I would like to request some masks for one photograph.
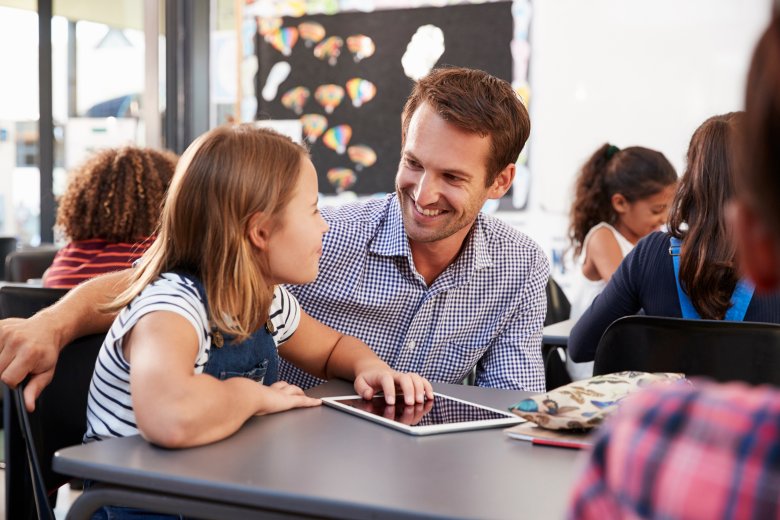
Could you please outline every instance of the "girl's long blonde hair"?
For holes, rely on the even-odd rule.
[[[308,154],[304,148],[272,130],[256,128],[249,124],[218,127],[199,137],[189,146],[180,159],[166,199],[156,240],[140,260],[132,275],[131,284],[106,310],[115,311],[127,305],[148,285],[165,272],[176,270],[186,271],[198,277],[204,285],[212,322],[222,332],[234,335],[237,342],[246,339],[266,322],[274,290],[266,255],[256,249],[248,238],[247,225],[253,215],[259,212],[273,226],[278,225],[277,217],[290,200],[300,173],[302,159]]]

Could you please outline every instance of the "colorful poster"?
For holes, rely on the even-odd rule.
[[[268,21],[257,18],[259,31],[255,38],[258,66],[255,89],[258,94],[256,119],[300,119],[305,137],[311,148],[312,158],[320,178],[320,191],[329,194],[350,190],[362,196],[393,191],[401,145],[401,110],[415,80],[436,66],[454,65],[481,69],[510,82],[514,79],[512,41],[515,36],[512,2],[489,2],[366,12],[346,12],[295,17],[285,16]],[[260,95],[269,77],[281,61],[289,64],[289,72],[275,88],[279,93],[274,97]]]

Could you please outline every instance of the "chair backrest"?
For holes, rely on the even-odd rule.
[[[556,345],[542,345],[542,354],[544,363],[546,386],[548,391],[571,382],[565,364],[561,359],[559,352],[564,349]],[[569,319],[571,311],[571,304],[561,288],[550,275],[546,286],[547,308],[544,323],[544,327]]]
[[[699,320],[646,316],[627,316],[613,322],[604,333],[597,347],[594,366],[594,375],[598,375],[628,370],[655,372],[681,372],[689,376],[705,376],[721,382],[741,381],[753,384],[772,384],[780,387],[780,325],[763,323]]]
[[[12,282],[25,282],[30,279],[41,278],[48,267],[50,267],[58,250],[57,246],[50,245],[16,251],[9,253],[5,258],[5,263],[4,280]]]
[[[17,239],[14,237],[2,236],[4,237],[0,237],[0,279],[4,279],[5,273],[5,259],[7,256],[9,254],[16,251],[17,247]]]
[[[560,286],[556,282],[550,275],[546,286],[547,308],[544,324],[545,326],[560,322],[569,319],[571,311],[571,304]]]
[[[51,518],[51,503],[42,494],[50,495],[70,478],[51,471],[51,463],[54,452],[60,448],[81,443],[86,424],[86,410],[88,389],[97,355],[105,335],[92,335],[78,339],[64,348],[59,357],[53,379],[43,392],[36,403],[36,410],[28,415],[20,398],[20,392],[4,389],[5,450],[6,458],[6,518],[36,518],[36,508],[38,518]],[[67,291],[34,287],[6,287],[0,288],[0,318],[15,317],[28,317],[59,299]],[[23,430],[25,417],[29,424],[26,432],[31,449],[37,457],[37,464],[32,460],[27,449]],[[35,485],[38,481],[44,489],[35,493]]]

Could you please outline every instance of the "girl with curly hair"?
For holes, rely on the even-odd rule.
[[[597,150],[583,166],[576,181],[575,198],[571,208],[569,235],[583,280],[579,296],[572,303],[572,318],[578,318],[602,290],[623,259],[642,237],[658,229],[665,222],[677,183],[677,175],[673,167],[662,153],[646,148],[637,146],[620,149],[613,145],[606,143]]]
[[[150,237],[157,229],[163,200],[179,158],[171,152],[130,146],[99,151],[71,173],[68,189],[60,199],[56,222],[57,229],[69,242],[57,254],[52,265],[44,275],[44,287],[71,288],[100,274],[127,268],[144,253],[151,243]]]

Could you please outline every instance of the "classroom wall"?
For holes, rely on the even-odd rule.
[[[692,131],[710,115],[742,109],[745,79],[753,47],[769,19],[771,0],[586,0],[533,1],[530,68],[532,129],[529,158],[531,174],[531,211],[521,214],[501,213],[502,217],[531,234],[554,260],[566,246],[565,233],[573,183],[578,168],[601,143],[608,141],[620,147],[642,145],[663,151],[681,174],[684,167],[684,156]],[[558,265],[554,275],[565,278],[565,267]]]
[[[657,0],[645,2],[620,0],[557,0],[550,2],[535,2],[532,22],[530,75],[534,95],[531,104],[533,128],[530,159],[533,175],[538,180],[537,203],[553,211],[567,209],[567,201],[561,196],[560,187],[597,146],[607,140],[621,146],[640,144],[662,150],[681,173],[684,166],[684,153],[693,130],[711,114],[742,109],[745,78],[753,47],[768,20],[772,0]]]
[[[535,238],[553,262],[553,275],[567,289],[572,271],[572,262],[563,255],[568,247],[566,232],[574,179],[580,166],[599,145],[606,141],[621,147],[640,144],[663,151],[681,174],[684,167],[684,156],[692,131],[708,116],[742,108],[745,77],[753,47],[768,20],[772,0],[530,0],[513,0],[512,7],[515,38],[525,42],[525,26],[530,18],[530,46],[514,46],[514,74],[525,79],[526,53],[530,47],[529,73],[532,131],[528,149],[528,171],[521,170],[510,197],[512,204],[489,204],[484,208]],[[477,0],[341,0],[341,11],[369,13],[391,8],[432,7],[454,10]],[[325,194],[322,203],[335,206],[359,197],[348,190],[336,196]],[[264,14],[247,8],[247,13],[257,17]],[[457,38],[457,33],[449,33],[447,39]],[[273,12],[275,16],[295,13]]]

